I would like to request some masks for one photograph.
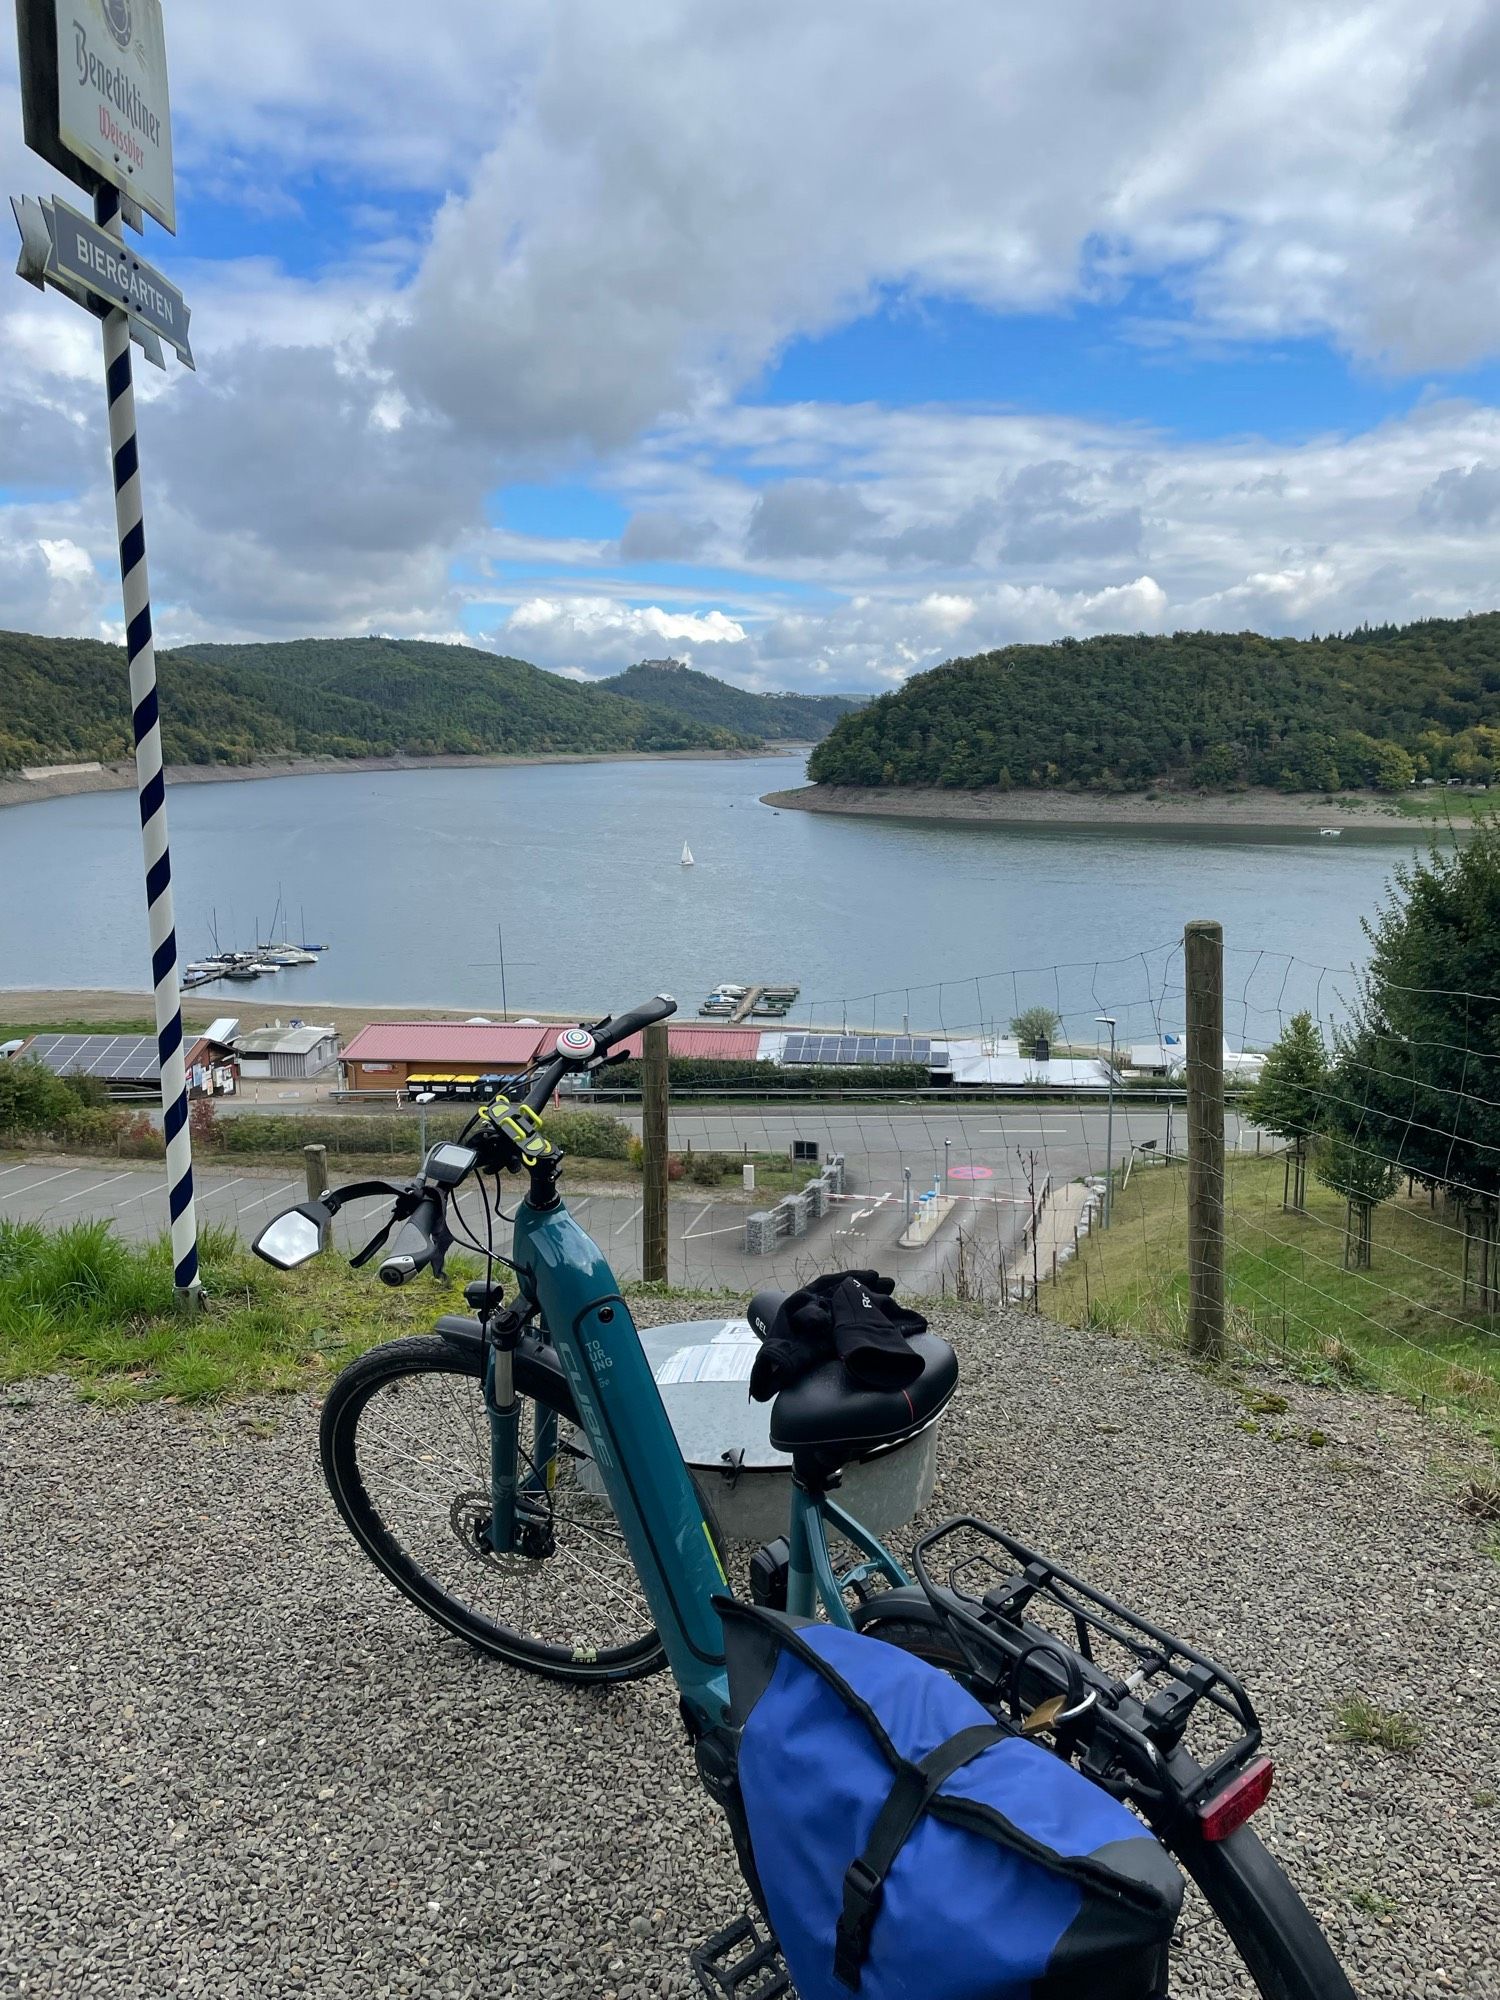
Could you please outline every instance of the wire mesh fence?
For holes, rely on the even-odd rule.
[[[1121,959],[1021,969],[799,1008],[814,1028],[922,1036],[952,1064],[941,1088],[870,1091],[857,1075],[805,1095],[784,1069],[761,1089],[672,1083],[666,1282],[743,1298],[768,1285],[791,1288],[831,1269],[874,1267],[890,1273],[908,1297],[954,1297],[1182,1339],[1188,1314],[1188,1137],[1182,1090],[1187,1004],[1182,943],[1171,941]],[[1359,1015],[1356,978],[1295,957],[1227,947],[1223,959],[1227,1116],[1218,1231],[1225,1269],[1225,1340],[1235,1356],[1280,1359],[1312,1374],[1366,1382],[1497,1421],[1500,1399],[1500,999],[1485,995],[1415,994],[1416,1034],[1384,1027],[1346,1057]],[[332,1180],[415,1172],[422,1142],[454,1135],[467,1113],[462,1107],[344,1109],[322,1104],[277,1112],[223,1108],[201,1132],[195,1172],[201,1222],[246,1239],[304,1192],[303,1144],[325,1144]],[[150,1240],[166,1228],[166,1197],[159,1164],[117,1153],[70,1154],[53,1139],[0,1154],[0,1221],[33,1220],[50,1229],[99,1216],[127,1240]],[[570,1154],[566,1183],[571,1209],[625,1281],[644,1273],[640,1103],[605,1094],[559,1106],[552,1125]],[[1289,1137],[1251,1115],[1262,1058],[1306,1014],[1324,1062],[1306,1082],[1308,1129]],[[339,1218],[338,1242],[353,1249],[380,1219],[375,1200]],[[471,1189],[463,1215],[482,1241],[486,1219]]]

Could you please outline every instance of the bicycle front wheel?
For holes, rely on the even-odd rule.
[[[1322,1931],[1282,1869],[1247,1826],[1218,1843],[1153,1828],[1199,1892],[1185,1906],[1183,1923],[1174,1942],[1172,1991],[1261,1996],[1261,2000],[1356,2000],[1355,1992]],[[855,1617],[861,1632],[897,1646],[964,1680],[968,1663],[953,1642],[942,1619],[909,1603],[883,1617],[878,1596]]]
[[[487,1543],[490,1502],[490,1426],[483,1393],[483,1357],[434,1337],[407,1338],[371,1350],[340,1373],[323,1408],[320,1437],[323,1472],[340,1514],[371,1561],[418,1607],[479,1650],[536,1673],[571,1682],[619,1682],[651,1674],[666,1663],[624,1536],[600,1480],[565,1381],[521,1352],[515,1356],[515,1387],[521,1402],[517,1471],[524,1491],[521,1552],[497,1556]]]

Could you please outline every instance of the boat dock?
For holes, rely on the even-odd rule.
[[[724,983],[716,988],[699,1007],[699,1015],[725,1021],[727,1025],[739,1025],[751,1018],[775,1020],[785,1019],[801,991],[797,984],[761,984],[745,986]]]

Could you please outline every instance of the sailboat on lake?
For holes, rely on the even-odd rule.
[[[680,864],[684,867],[691,867],[695,865],[694,858],[686,840],[683,845]]]

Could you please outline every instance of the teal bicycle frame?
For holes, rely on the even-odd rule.
[[[683,1457],[630,1311],[606,1258],[561,1202],[542,1209],[523,1199],[516,1210],[512,1256],[523,1295],[536,1306],[572,1393],[578,1417],[632,1558],[683,1701],[703,1725],[722,1723],[729,1705],[722,1632],[712,1599],[730,1590],[697,1489]],[[827,1497],[795,1484],[791,1509],[788,1610],[811,1616],[820,1602],[829,1620],[852,1626],[843,1591],[876,1574],[897,1587],[911,1580],[877,1537]],[[486,1375],[486,1400],[491,1427],[492,1541],[502,1552],[516,1545],[519,1410],[492,1349]],[[544,1479],[555,1448],[555,1417],[539,1411],[533,1464]],[[827,1546],[830,1527],[856,1550],[860,1560],[841,1576]]]

